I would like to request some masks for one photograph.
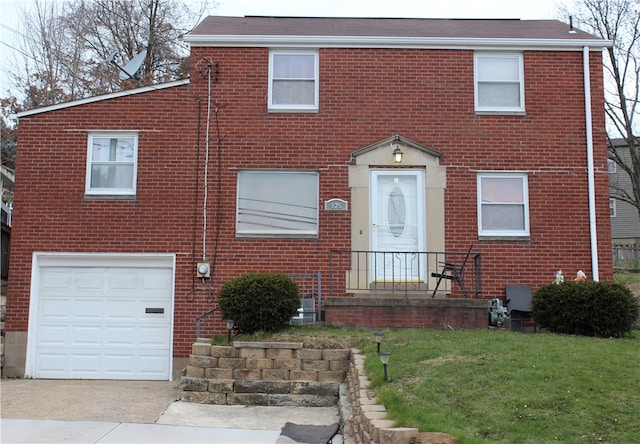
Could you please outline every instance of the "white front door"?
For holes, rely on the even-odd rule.
[[[424,257],[417,253],[425,251],[424,174],[423,170],[372,170],[371,175],[371,248],[372,252],[371,263],[372,281],[411,282],[424,281]]]

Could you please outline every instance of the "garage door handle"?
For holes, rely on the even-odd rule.
[[[155,314],[163,314],[164,312],[164,308],[152,308],[148,307],[145,309],[145,313],[150,314],[148,313]]]

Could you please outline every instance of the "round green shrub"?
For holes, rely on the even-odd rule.
[[[292,279],[281,273],[254,273],[241,276],[224,283],[219,293],[218,304],[225,319],[233,319],[239,332],[250,334],[260,331],[270,332],[279,331],[289,326],[291,317],[295,315],[300,305],[298,287]]]
[[[536,292],[532,302],[532,315],[538,325],[552,332],[587,336],[608,337],[619,337],[623,336],[631,331],[634,323],[640,315],[640,308],[636,299],[628,288],[618,283],[586,281],[588,282],[567,282],[559,284],[552,284],[541,288]]]

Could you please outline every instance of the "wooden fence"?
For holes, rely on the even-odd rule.
[[[640,246],[636,244],[629,244],[625,245],[613,245],[613,262],[615,271],[640,272]]]

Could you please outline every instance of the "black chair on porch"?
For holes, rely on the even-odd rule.
[[[455,261],[447,261],[440,263],[442,270],[440,273],[431,273],[431,276],[438,278],[437,283],[432,295],[432,298],[434,298],[443,279],[452,281],[457,283],[461,290],[465,298],[468,298],[468,292],[465,287],[464,278],[464,271],[474,245],[472,243],[463,261],[459,264]]]

